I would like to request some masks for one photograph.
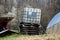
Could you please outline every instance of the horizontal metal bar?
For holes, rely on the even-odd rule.
[[[1,34],[9,30],[2,30],[0,33]]]

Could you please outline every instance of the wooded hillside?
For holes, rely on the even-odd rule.
[[[35,8],[37,8],[41,9],[42,16],[41,19],[41,25],[43,26],[47,26],[47,25],[53,16],[58,12],[60,12],[60,0],[16,0],[18,4],[19,9],[18,10],[18,11],[22,9],[21,8],[27,7],[29,5]],[[15,0],[11,1],[13,0],[0,0],[0,13],[1,17],[3,14],[7,14],[9,10],[10,12],[12,7],[13,6],[15,5],[16,6],[13,2]],[[20,14],[19,12],[18,14]],[[19,16],[20,18],[20,15]]]

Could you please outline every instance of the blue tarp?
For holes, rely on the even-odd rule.
[[[60,21],[60,12],[56,14],[49,23],[47,27],[48,28],[52,27],[53,25],[59,23]]]

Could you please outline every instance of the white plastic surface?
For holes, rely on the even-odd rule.
[[[37,23],[40,24],[41,14],[41,9],[35,8],[26,8],[28,7],[24,8],[24,9],[23,13],[24,11],[23,16],[23,22],[33,23]]]
[[[2,30],[0,33],[1,34],[9,30]]]

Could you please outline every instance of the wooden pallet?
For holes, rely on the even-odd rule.
[[[39,26],[33,26],[33,25],[24,25],[24,24],[20,26],[20,32],[21,34],[39,34]],[[24,26],[23,25],[24,25]]]

